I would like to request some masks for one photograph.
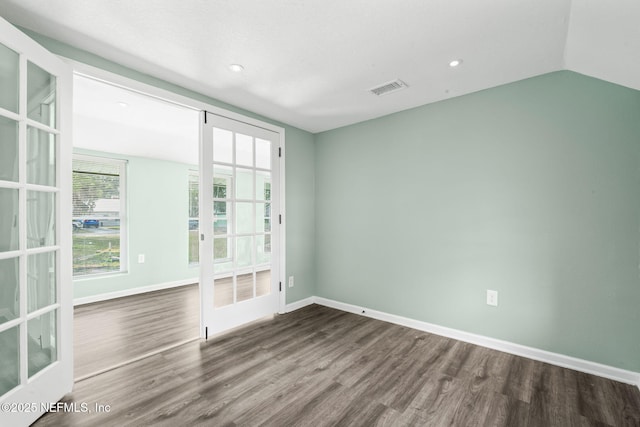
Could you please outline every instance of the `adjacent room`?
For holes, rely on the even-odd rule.
[[[640,29],[640,6],[630,0],[598,2],[590,0],[303,2],[210,1],[106,2],[0,0],[0,421],[1,425],[376,425],[617,426],[640,425]]]
[[[74,288],[74,376],[77,380],[155,351],[199,337],[198,271],[198,215],[197,208],[198,186],[193,177],[198,177],[199,111],[82,75],[77,73],[74,77],[73,148],[73,220],[72,245]],[[163,312],[164,316],[153,316],[153,312]]]

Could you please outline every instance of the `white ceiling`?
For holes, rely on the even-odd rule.
[[[74,75],[73,118],[73,141],[74,147],[126,155],[167,160],[194,165],[198,165],[199,123],[199,112],[194,110],[82,76]]]
[[[14,23],[140,71],[311,132],[322,131],[557,70],[568,69],[640,90],[640,1],[636,0],[307,0],[116,0],[104,1],[68,0],[0,0],[0,15]],[[380,97],[370,94],[367,89],[397,78],[406,82],[410,88]],[[242,74],[232,74],[227,65],[240,62],[246,68]],[[448,66],[450,59],[463,58],[463,64],[455,69]]]

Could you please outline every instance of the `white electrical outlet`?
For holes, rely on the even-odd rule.
[[[139,254],[138,257],[138,263],[142,264],[143,263],[145,262],[145,255],[143,254]]]
[[[294,287],[294,276],[289,276],[288,281],[288,286],[290,287]]]
[[[494,290],[487,290],[486,301],[487,305],[494,306],[498,306],[498,292]]]

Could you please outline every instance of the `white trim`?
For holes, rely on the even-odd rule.
[[[292,312],[313,304],[316,302],[316,297],[309,297],[304,299],[303,299],[286,305],[284,313],[287,313]]]
[[[640,373],[622,369],[569,356],[488,337],[441,326],[425,322],[341,302],[320,297],[313,297],[313,301],[317,304],[360,315],[400,325],[469,343],[566,368],[606,378],[640,387]]]
[[[76,306],[114,299],[117,298],[135,295],[150,292],[172,288],[184,286],[198,283],[198,278],[194,276],[194,278],[162,283],[158,284],[141,287],[131,288],[119,291],[106,293],[85,297],[76,298],[73,300],[74,306]]]
[[[285,144],[285,131],[283,128],[279,137],[279,150],[281,150],[281,157],[278,157],[279,165],[279,213],[282,219],[282,224],[278,224],[279,236],[279,252],[278,256],[280,265],[279,272],[279,280],[283,285],[279,297],[278,312],[281,314],[286,311],[287,274],[286,267],[286,228],[287,224],[286,209],[286,200],[285,159],[286,155]]]

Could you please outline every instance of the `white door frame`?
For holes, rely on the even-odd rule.
[[[214,114],[262,128],[278,133],[280,138],[279,144],[282,149],[282,156],[280,160],[280,200],[279,205],[283,226],[279,227],[280,246],[279,253],[279,266],[280,276],[277,280],[283,284],[279,297],[279,306],[278,313],[282,314],[286,312],[286,243],[286,167],[285,128],[248,116],[216,106],[200,100],[182,95],[144,83],[89,65],[69,59],[62,58],[71,64],[75,73],[113,85],[137,92],[199,111],[207,111]],[[205,329],[201,327],[200,334],[201,338],[205,338]],[[202,325],[202,311],[200,315]]]

